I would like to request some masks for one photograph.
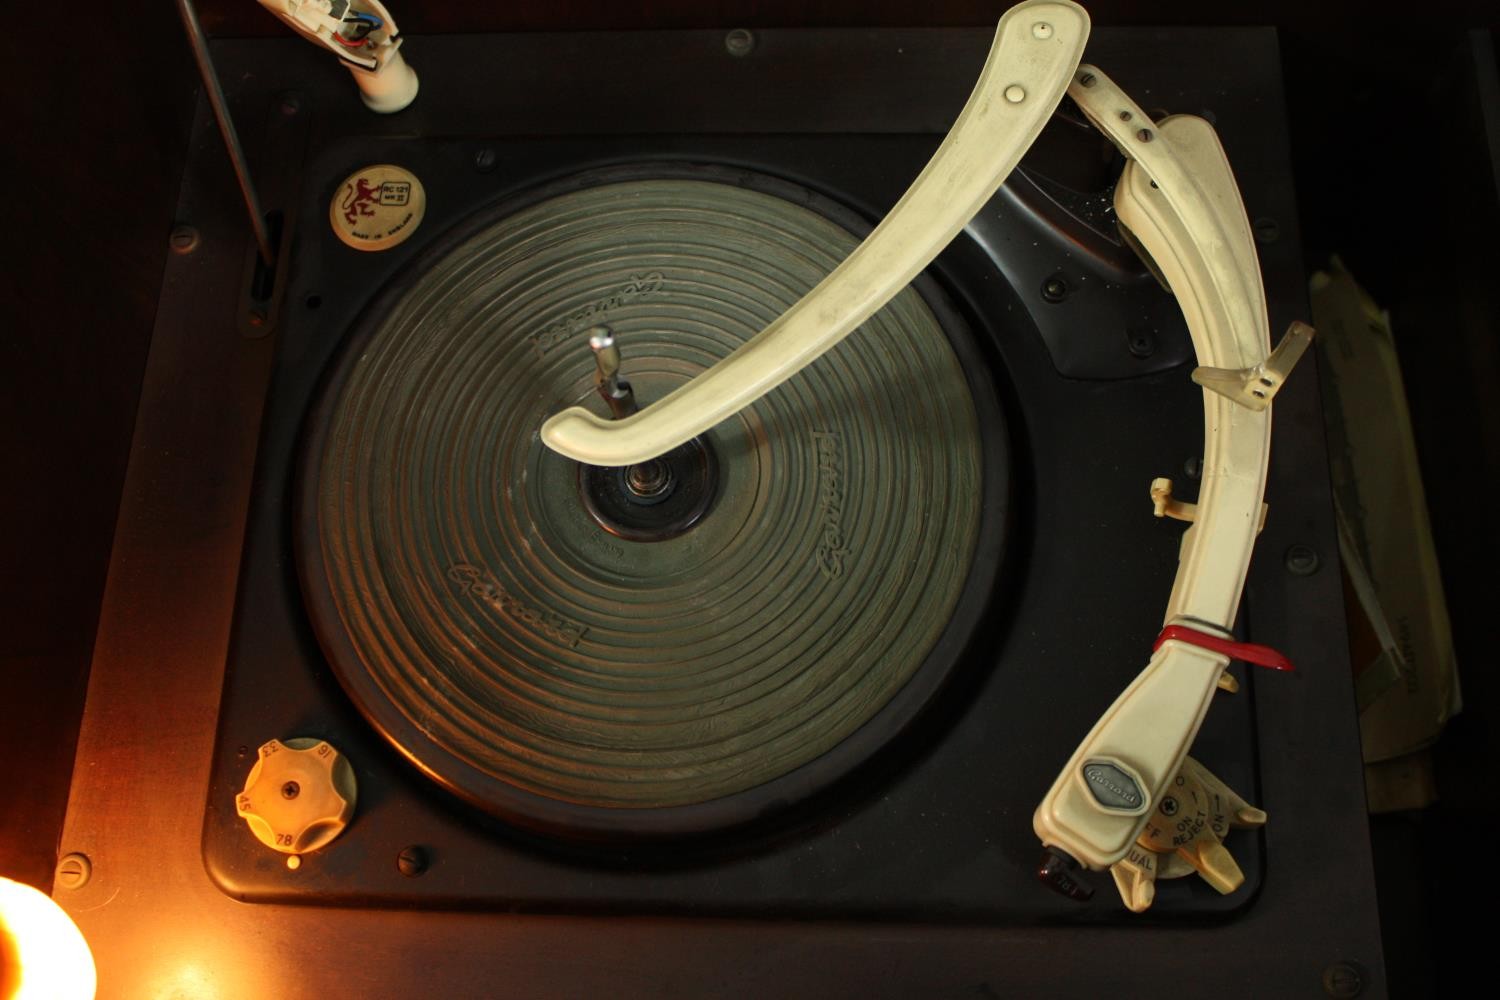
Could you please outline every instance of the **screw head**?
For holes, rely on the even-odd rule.
[[[1276,242],[1279,238],[1279,226],[1275,220],[1267,217],[1256,218],[1253,224],[1253,228],[1257,241],[1263,244],[1270,244]]]
[[[1042,285],[1041,294],[1044,300],[1050,303],[1058,303],[1064,300],[1070,291],[1067,281],[1061,273],[1056,273],[1046,278]]]
[[[474,165],[477,171],[484,173],[492,172],[497,164],[497,156],[494,150],[490,148],[484,148],[477,151],[474,156]]]
[[[1153,355],[1156,349],[1156,341],[1154,335],[1148,330],[1127,330],[1127,347],[1131,355],[1140,359],[1148,358]]]
[[[419,876],[425,872],[429,864],[429,858],[425,849],[416,845],[405,847],[398,855],[397,862],[398,869],[403,876],[411,878]]]
[[[1330,965],[1324,972],[1322,978],[1323,989],[1329,997],[1345,1000],[1359,996],[1363,992],[1364,978],[1363,970],[1357,963],[1350,961],[1339,961]]]
[[[749,55],[756,46],[756,36],[749,29],[737,28],[727,33],[724,40],[725,48],[729,55],[739,58]]]
[[[281,795],[288,800],[296,798],[300,792],[300,785],[295,781],[286,781],[281,788]]]
[[[200,242],[200,236],[195,227],[183,224],[174,227],[169,236],[169,246],[174,253],[181,255],[188,255],[196,250]]]
[[[1296,543],[1287,549],[1285,555],[1285,568],[1292,574],[1298,576],[1309,576],[1317,572],[1320,567],[1320,558],[1316,550],[1310,546],[1302,543]]]
[[[74,852],[65,855],[60,858],[54,873],[54,881],[57,886],[65,889],[74,890],[81,888],[90,880],[92,872],[91,862],[87,856],[81,853]]]

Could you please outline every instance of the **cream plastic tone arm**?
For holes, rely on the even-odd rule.
[[[995,39],[974,91],[942,144],[917,179],[876,229],[833,272],[771,324],[709,370],[632,417],[607,421],[578,406],[552,416],[541,428],[542,440],[558,453],[591,465],[621,466],[650,460],[693,438],[769,392],[838,343],[885,304],[931,262],[995,193],[1056,108],[1080,59],[1090,27],[1085,10],[1067,0],[1029,0],[1010,9],[999,21]]]
[[[1211,126],[1197,117],[1177,116],[1155,123],[1098,69],[1084,65],[1078,69],[1069,92],[1095,125],[1112,139],[1128,159],[1114,197],[1118,217],[1154,259],[1182,308],[1202,370],[1260,372],[1270,353],[1265,301],[1252,234],[1229,164]],[[1229,657],[1181,641],[1168,639],[1084,739],[1036,811],[1033,828],[1045,846],[1100,871],[1125,855],[1195,737]],[[1267,375],[1260,395],[1245,399],[1204,383],[1205,437],[1201,491],[1183,543],[1165,622],[1227,637],[1235,616],[1260,521],[1270,440],[1269,401],[1280,381]]]

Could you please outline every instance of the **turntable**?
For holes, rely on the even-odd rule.
[[[89,857],[92,874],[61,896],[104,958],[148,939],[121,912],[169,914],[181,941],[129,966],[141,985],[210,995],[440,992],[745,994],[1091,991],[1211,963],[1264,991],[1315,993],[1334,962],[1358,960],[1370,991],[1380,990],[1378,941],[1369,902],[1359,789],[1341,779],[1357,760],[1315,380],[1299,373],[1277,397],[1264,520],[1231,640],[1280,648],[1302,668],[1283,677],[1230,667],[1178,780],[1220,800],[1219,829],[1239,879],[1212,884],[1165,863],[1146,897],[1103,890],[1082,905],[1039,887],[1033,813],[1085,734],[1148,660],[1178,563],[1183,527],[1152,515],[1153,476],[1191,497],[1204,471],[1204,406],[1183,311],[1116,225],[1112,197],[1123,161],[1076,103],[1064,102],[1006,182],[922,272],[824,354],[651,456],[593,465],[548,445],[543,423],[572,406],[623,426],[738,355],[860,247],[932,156],[986,57],[988,31],[711,33],[411,38],[402,48],[422,81],[412,106],[388,118],[371,114],[317,50],[292,40],[220,42],[213,49],[260,177],[274,267],[248,241],[204,110],[179,212],[185,236],[168,272],[117,562],[151,550],[172,572],[111,576],[118,660],[97,665],[82,745],[173,791],[145,806],[144,828],[121,827],[119,795],[80,767],[62,849]],[[1257,232],[1271,330],[1304,314],[1273,35],[1256,31],[1095,31],[1087,55],[1142,100],[1142,119],[1185,113],[1214,119]],[[148,669],[151,695],[118,702],[171,722],[166,747],[119,740],[125,720],[94,708]],[[1159,510],[1186,509],[1158,487]]]

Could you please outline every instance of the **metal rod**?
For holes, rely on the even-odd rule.
[[[210,57],[205,36],[195,10],[189,0],[178,0],[178,5],[208,98],[230,158],[249,214],[261,257],[268,266],[275,261],[264,217],[254,190],[243,151],[229,113],[227,102]]]
[[[596,383],[598,391],[610,407],[614,419],[623,419],[637,412],[638,408],[630,383],[618,377],[622,355],[609,327],[597,326],[585,331],[590,346],[594,353],[597,368]]]

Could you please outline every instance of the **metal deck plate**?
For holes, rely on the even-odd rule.
[[[1143,663],[1175,555],[1175,526],[1150,522],[1144,490],[1152,475],[1176,472],[1198,449],[1201,413],[1180,369],[1112,383],[1061,378],[1050,346],[1090,302],[1081,292],[1048,314],[1025,270],[1075,267],[1067,241],[1025,246],[999,222],[1018,214],[1006,195],[969,230],[974,240],[941,263],[955,288],[995,268],[1010,279],[957,304],[972,315],[1019,306],[1038,317],[1033,335],[1005,338],[1012,424],[1035,479],[1022,515],[1028,538],[1069,538],[1087,558],[1068,562],[1024,552],[1024,587],[1009,596],[1014,619],[996,663],[1048,663],[1049,670],[979,670],[900,767],[837,804],[845,823],[810,827],[822,837],[895,812],[909,836],[889,844],[893,892],[973,893],[970,905],[945,905],[929,894],[882,913],[878,894],[784,845],[810,828],[781,829],[758,847],[803,894],[772,893],[745,907],[703,905],[705,889],[679,910],[639,893],[656,872],[601,874],[519,842],[507,848],[527,863],[505,871],[536,908],[590,915],[531,916],[461,892],[471,872],[436,859],[422,879],[402,879],[393,862],[413,821],[460,847],[494,851],[508,836],[469,817],[382,750],[357,715],[281,716],[246,741],[320,725],[392,776],[314,877],[329,887],[385,857],[387,874],[358,898],[376,904],[446,897],[445,908],[396,911],[327,895],[328,906],[241,905],[213,884],[202,861],[238,822],[218,801],[242,735],[227,714],[215,749],[227,653],[269,619],[298,620],[295,592],[252,583],[293,573],[284,548],[244,546],[260,420],[272,371],[298,370],[299,352],[330,352],[370,293],[400,270],[401,255],[376,254],[353,284],[306,286],[289,277],[275,338],[243,337],[238,309],[249,238],[209,120],[200,113],[178,215],[203,233],[199,252],[169,261],[102,616],[62,851],[88,853],[95,875],[83,889],[57,891],[96,951],[104,996],[429,995],[513,990],[544,995],[969,995],[986,991],[1086,995],[1205,972],[1264,994],[1314,993],[1329,962],[1352,957],[1370,970],[1367,996],[1384,989],[1315,379],[1295,378],[1279,398],[1268,496],[1272,510],[1247,587],[1248,636],[1280,647],[1305,668],[1294,678],[1268,678],[1216,707],[1195,754],[1270,813],[1260,890],[1207,924],[1161,913],[1125,920],[1107,900],[1080,910],[1030,884],[1029,811],[1071,746]],[[261,171],[268,208],[326,205],[332,183],[380,153],[426,135],[421,172],[463,174],[470,206],[558,160],[695,151],[711,140],[721,161],[755,162],[768,148],[825,133],[849,136],[843,150],[904,150],[905,176],[868,185],[850,203],[873,215],[894,200],[961,103],[988,44],[988,31],[838,32],[764,32],[757,62],[728,60],[719,33],[553,36],[411,38],[406,52],[423,77],[423,98],[406,114],[382,121],[363,114],[343,72],[297,40],[216,45],[241,121],[273,121],[251,154],[295,169]],[[1252,216],[1276,219],[1281,240],[1261,247],[1273,328],[1304,314],[1274,40],[1267,31],[1097,31],[1088,56],[1149,103],[1213,111]],[[815,143],[787,157],[785,176],[860,191],[862,165]],[[927,836],[927,820],[998,786],[1006,791],[958,853]],[[969,739],[1003,692],[1038,722],[996,754]],[[1052,392],[1099,404],[1068,420],[1040,423],[1026,417]],[[287,493],[272,488],[250,531],[288,536]],[[1280,555],[1295,542],[1322,552],[1322,572],[1289,578]],[[286,460],[294,433],[268,424],[261,479]],[[273,696],[278,705],[339,691],[326,673]],[[322,239],[306,239],[295,259],[325,274],[339,271]],[[582,872],[596,890],[557,906],[557,884]],[[1253,731],[1247,774],[1221,767]],[[281,123],[279,94],[295,87],[303,110]],[[980,865],[993,881],[970,884],[952,856]],[[941,763],[942,752],[965,753],[962,780]],[[497,155],[493,178],[473,167],[482,148]],[[239,579],[242,619],[230,634]],[[423,225],[441,232],[440,205]],[[230,714],[250,696],[229,692]]]

